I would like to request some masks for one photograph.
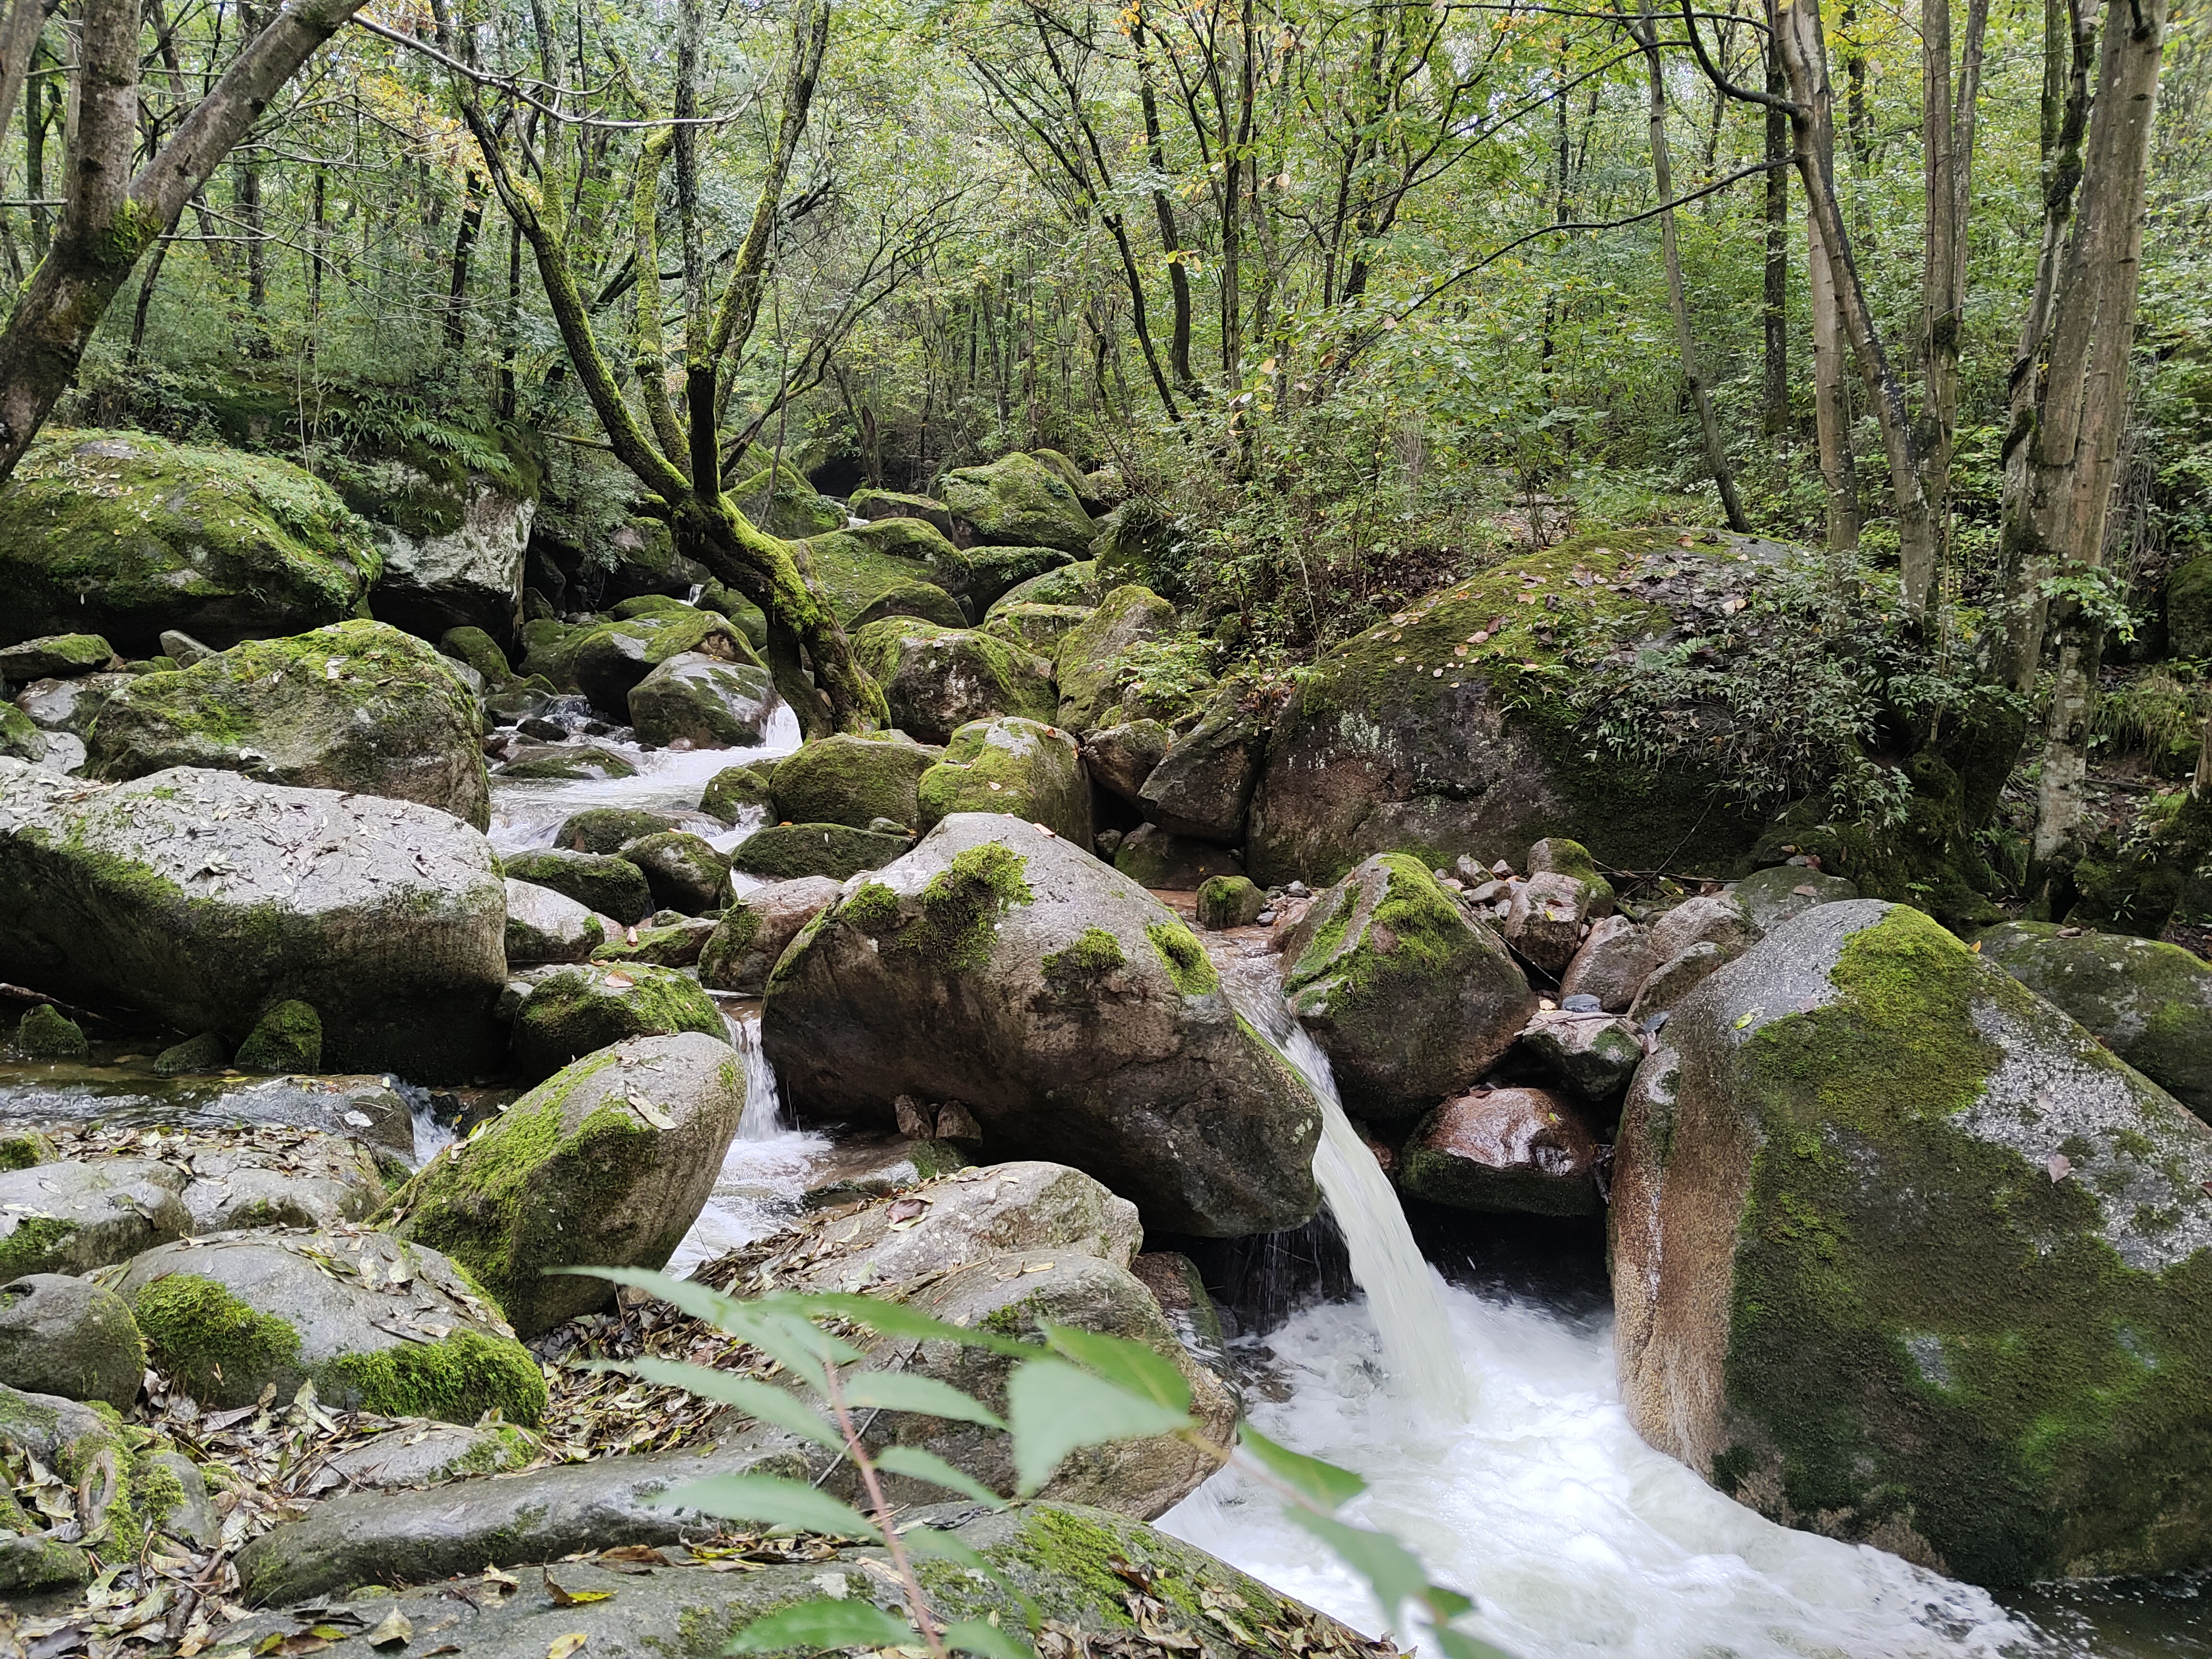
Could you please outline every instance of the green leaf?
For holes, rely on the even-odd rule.
[[[1033,1601],[1013,1580],[952,1530],[917,1524],[901,1529],[901,1538],[908,1553],[916,1557],[946,1560],[983,1576],[1021,1604],[1026,1619],[1034,1627],[1039,1616]]]
[[[772,1384],[698,1365],[646,1358],[611,1366],[652,1382],[684,1389],[696,1395],[738,1407],[754,1417],[836,1452],[844,1451],[844,1441],[838,1431],[791,1393]]]
[[[857,1293],[781,1293],[763,1300],[763,1305],[791,1310],[808,1316],[838,1316],[884,1335],[926,1340],[942,1340],[1018,1358],[1037,1354],[1038,1346],[993,1334],[953,1325],[903,1305]]]
[[[771,1652],[795,1647],[823,1648],[900,1646],[913,1644],[918,1638],[911,1625],[864,1601],[822,1598],[789,1606],[749,1625],[734,1636],[724,1650],[732,1654]]]
[[[883,1469],[967,1495],[995,1508],[1005,1508],[1008,1501],[938,1455],[918,1447],[896,1445],[886,1448],[872,1460]]]
[[[1173,1363],[1145,1344],[1084,1329],[1048,1323],[1042,1328],[1049,1345],[1064,1357],[1124,1389],[1180,1413],[1188,1412],[1192,1399],[1188,1383]]]
[[[659,1272],[642,1268],[566,1267],[544,1269],[547,1273],[598,1278],[614,1284],[642,1289],[691,1316],[720,1325],[744,1304],[694,1281],[677,1279]]]
[[[748,1521],[818,1533],[880,1540],[880,1531],[853,1508],[801,1481],[770,1475],[726,1474],[707,1477],[649,1497],[645,1502],[657,1508],[694,1508],[721,1518]]]
[[[984,1656],[984,1659],[1035,1659],[1034,1650],[1028,1642],[983,1620],[962,1620],[944,1627],[940,1634],[948,1650]]]
[[[1514,1656],[1487,1643],[1439,1624],[1431,1624],[1427,1633],[1449,1659],[1516,1659]]]
[[[1322,1461],[1295,1452],[1259,1433],[1248,1421],[1240,1425],[1240,1443],[1271,1474],[1325,1509],[1332,1511],[1366,1488],[1363,1478]]]
[[[1423,1564],[1410,1550],[1386,1534],[1352,1526],[1295,1505],[1285,1509],[1285,1516],[1322,1539],[1346,1564],[1367,1581],[1392,1627],[1399,1627],[1404,1604],[1410,1600],[1428,1607],[1433,1590]]]
[[[1003,1430],[1007,1426],[1003,1419],[966,1393],[935,1378],[907,1373],[864,1371],[848,1376],[843,1382],[844,1397],[849,1405],[915,1413]]]
[[[1082,1447],[1172,1432],[1192,1425],[1188,1415],[1058,1359],[1032,1359],[1015,1368],[1008,1382],[1009,1415],[1014,1437],[1017,1474],[1024,1493],[1039,1489],[1069,1452]]]

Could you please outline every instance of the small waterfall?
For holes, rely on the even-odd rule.
[[[762,1018],[756,1011],[725,1018],[732,1045],[742,1056],[746,1091],[745,1103],[736,1137],[738,1141],[764,1141],[795,1128],[795,1124],[784,1120],[777,1078],[762,1048]]]
[[[1473,1406],[1473,1383],[1449,1335],[1449,1324],[1437,1277],[1420,1253],[1389,1178],[1345,1113],[1328,1058],[1285,1006],[1267,963],[1218,962],[1224,988],[1237,1008],[1304,1079],[1322,1110],[1322,1127],[1313,1171],[1348,1249],[1353,1277],[1364,1291],[1390,1371],[1413,1396],[1446,1421],[1464,1421]]]

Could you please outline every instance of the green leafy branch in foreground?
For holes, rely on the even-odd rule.
[[[901,1526],[882,1486],[885,1474],[918,1480],[1000,1509],[1011,1502],[931,1452],[912,1446],[868,1447],[863,1431],[877,1411],[909,1412],[981,1425],[1011,1435],[1019,1497],[1038,1492],[1067,1455],[1085,1447],[1171,1434],[1222,1464],[1232,1463],[1283,1497],[1288,1517],[1327,1545],[1369,1584],[1394,1630],[1409,1630],[1451,1659],[1508,1659],[1508,1656],[1449,1625],[1474,1605],[1464,1595],[1431,1583],[1419,1559],[1393,1537],[1337,1519],[1336,1510],[1365,1488],[1358,1475],[1277,1444],[1243,1424],[1233,1449],[1212,1442],[1192,1413],[1189,1387],[1172,1363],[1141,1343],[1047,1323],[1042,1346],[951,1325],[902,1305],[854,1294],[780,1293],[745,1301],[645,1269],[572,1269],[645,1291],[767,1354],[804,1392],[685,1362],[641,1359],[607,1366],[733,1407],[852,1462],[866,1497],[867,1514],[804,1481],[769,1475],[720,1475],[670,1490],[654,1501],[732,1520],[860,1540],[884,1548],[905,1604],[904,1619],[863,1600],[817,1598],[784,1607],[738,1631],[726,1651],[758,1654],[791,1648],[921,1647],[934,1659],[961,1652],[991,1659],[1036,1659],[1027,1638],[987,1620],[938,1621],[915,1564],[933,1558],[982,1575],[1021,1604],[1031,1634],[1041,1621],[1028,1597],[983,1556],[949,1530]],[[950,1342],[1012,1358],[1004,1418],[970,1395],[933,1377],[858,1368],[866,1355],[830,1327],[836,1324],[891,1339]]]

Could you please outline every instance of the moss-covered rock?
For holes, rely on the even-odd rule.
[[[854,490],[847,503],[853,517],[872,522],[887,519],[903,517],[921,520],[948,538],[952,532],[951,514],[944,503],[929,495],[868,488]]]
[[[1064,637],[1091,614],[1089,607],[1024,603],[1011,605],[994,605],[981,629],[1048,659],[1055,659]]]
[[[1708,551],[1686,548],[1672,530],[1589,535],[1502,565],[1430,596],[1330,653],[1303,675],[1275,723],[1253,808],[1247,854],[1255,881],[1326,883],[1375,851],[1407,850],[1434,868],[1468,854],[1480,864],[1517,860],[1530,843],[1549,836],[1573,836],[1613,867],[1650,868],[1689,856],[1698,869],[1725,870],[1753,840],[1756,823],[1714,799],[1711,779],[1687,768],[1653,773],[1594,743],[1570,696],[1581,678],[1559,664],[1570,643],[1589,632],[1627,643],[1673,631],[1673,614],[1637,583],[1646,553],[1666,556],[1665,569],[1735,568],[1735,540],[1721,537]]]
[[[639,808],[594,807],[573,813],[561,823],[554,836],[555,844],[562,848],[593,854],[610,855],[618,853],[624,845],[641,837],[684,828],[686,820],[681,813]]]
[[[500,861],[500,870],[507,878],[549,889],[625,926],[641,922],[654,910],[647,878],[639,866],[613,856],[579,852],[565,848],[547,848],[510,854]]]
[[[775,806],[769,776],[760,769],[740,765],[719,771],[703,790],[698,811],[727,825],[734,825],[745,812],[773,813]]]
[[[32,1274],[0,1286],[0,1384],[33,1394],[53,1395],[76,1401],[99,1401],[122,1412],[136,1403],[146,1364],[143,1343],[128,1304],[112,1291],[84,1279],[56,1274]]]
[[[1418,860],[1405,854],[1382,854],[1364,860],[1338,885],[1318,896],[1283,948],[1285,988],[1293,1009],[1328,1056],[1349,1109],[1383,1118],[1412,1115],[1474,1083],[1507,1051],[1535,1009],[1537,999],[1502,940],[1486,925],[1471,919]]]
[[[1266,751],[1271,701],[1249,682],[1237,678],[1224,684],[1212,696],[1194,727],[1173,741],[1158,764],[1148,770],[1135,802],[1147,820],[1176,835],[1231,844],[1243,841],[1247,813]]]
[[[884,615],[927,615],[951,607],[952,625],[962,625],[965,620],[939,581],[942,572],[932,555],[952,556],[951,544],[927,526],[914,519],[885,520],[892,533],[866,534],[842,528],[812,537],[803,544],[810,572],[829,597],[833,612],[849,631]],[[912,607],[880,608],[892,595],[911,595]],[[922,587],[934,590],[936,599],[918,592]]]
[[[27,1010],[18,1023],[12,1046],[23,1059],[37,1061],[85,1061],[89,1056],[89,1044],[81,1027],[50,1003],[38,1003]]]
[[[2080,1023],[2120,1058],[2166,1090],[2201,1117],[2212,1121],[2212,969],[2191,952],[2174,945],[2125,935],[2105,934],[2021,921],[1987,929],[1975,941],[1982,955]]]
[[[837,823],[864,830],[880,818],[907,827],[921,823],[917,789],[921,777],[944,757],[941,748],[916,742],[898,731],[865,736],[838,734],[809,743],[776,764],[772,798],[778,818],[797,823]]]
[[[968,617],[957,599],[933,582],[908,580],[885,589],[842,625],[854,631],[886,617],[904,616],[920,618],[942,626],[957,628],[967,625]]]
[[[877,868],[905,854],[913,843],[907,836],[834,823],[799,823],[768,826],[741,842],[731,855],[730,868],[737,873],[769,882],[786,882],[810,876],[824,876],[841,881],[860,872]]]
[[[573,963],[588,959],[607,939],[607,928],[597,914],[564,894],[520,879],[506,880],[507,920],[504,936],[506,958],[510,968],[544,963]]]
[[[1557,1008],[1540,1011],[1519,1036],[1518,1052],[1540,1066],[1569,1091],[1610,1116],[1606,1109],[1616,1107],[1643,1057],[1643,1042],[1632,1025],[1601,1008],[1595,1010]]]
[[[636,767],[626,756],[601,745],[584,743],[563,743],[526,746],[510,751],[510,758],[498,769],[501,779],[531,781],[597,781],[635,776]]]
[[[35,764],[44,759],[49,747],[46,732],[12,702],[0,702],[0,757],[12,758]]]
[[[237,771],[265,781],[412,800],[439,808],[482,830],[489,823],[489,787],[480,746],[481,719],[474,697],[443,656],[419,640],[381,623],[352,620],[289,638],[249,641],[184,670],[131,679],[115,691],[96,718],[88,738],[88,769],[93,776],[121,781],[177,765]]]
[[[971,630],[944,629],[911,618],[893,618],[872,624],[853,637],[854,658],[883,686],[893,726],[925,743],[943,744],[962,726],[1003,714],[1049,722],[1057,707],[1050,663],[1002,640]]]
[[[327,1407],[468,1423],[495,1407],[509,1421],[532,1426],[543,1416],[547,1392],[537,1363],[469,1278],[437,1250],[360,1227],[319,1231],[295,1229],[228,1235],[151,1250],[135,1259],[114,1283],[144,1333],[153,1367],[204,1407],[221,1409],[252,1403],[268,1385],[287,1398],[309,1380]]]
[[[535,651],[525,664],[526,672],[547,672],[556,684],[580,690],[599,711],[619,721],[630,719],[629,694],[655,670],[675,657],[697,655],[734,665],[761,665],[752,647],[732,623],[718,614],[686,607],[680,611],[659,611],[585,627],[563,639],[542,666]]]
[[[191,1218],[178,1195],[185,1182],[181,1171],[157,1159],[109,1157],[92,1161],[46,1163],[0,1175],[0,1285],[29,1273],[86,1274],[193,1231]]]
[[[714,655],[681,653],[661,662],[629,694],[629,719],[641,742],[658,746],[750,747],[763,743],[777,701],[772,678],[765,666],[727,662]]]
[[[937,491],[957,521],[969,526],[975,540],[996,545],[1051,547],[1081,557],[1098,531],[1068,480],[1054,468],[1029,455],[1017,453],[987,465],[955,469],[944,475]]]
[[[501,686],[514,677],[514,671],[504,652],[490,635],[479,627],[465,626],[450,629],[440,638],[438,647],[441,653],[474,668],[491,686]]]
[[[1001,613],[1015,605],[1030,604],[1084,609],[1094,609],[1108,591],[1094,561],[1082,560],[1061,565],[1024,580],[1002,595],[988,610],[987,617]]]
[[[1008,592],[1038,576],[1073,562],[1071,554],[1054,547],[980,545],[958,550],[946,564],[940,565],[940,582],[977,611],[986,611]]]
[[[2212,555],[2191,559],[2177,567],[2168,577],[2165,595],[2167,648],[2173,656],[2195,659],[2212,659]]]
[[[257,635],[295,633],[356,614],[382,564],[373,532],[328,486],[298,467],[272,457],[176,445],[146,434],[46,429],[0,495],[0,633],[15,641],[71,631],[97,631],[127,655],[153,655],[161,630],[177,628],[219,646]]]
[[[1318,1203],[1310,1168],[1319,1117],[1307,1091],[1273,1049],[1234,1012],[1198,939],[1165,908],[1069,841],[1007,816],[962,813],[945,818],[908,855],[859,883],[791,943],[768,983],[763,1046],[802,1116],[895,1127],[894,1101],[962,1102],[980,1127],[986,1153],[996,1157],[1042,1156],[1080,1168],[1141,1206],[1151,1226],[1226,1237],[1292,1224]]]
[[[603,1279],[551,1273],[552,1269],[591,1266],[662,1267],[699,1216],[742,1115],[746,1095],[743,1066],[725,1040],[690,1031],[627,1040],[566,1066],[428,1165],[392,1199],[386,1215],[400,1237],[441,1251],[465,1267],[495,1299],[526,1339],[610,1301],[613,1287]]]
[[[592,950],[590,960],[611,965],[635,963],[669,968],[688,968],[697,963],[707,943],[720,926],[719,916],[709,915],[639,927]]]
[[[1147,588],[1128,584],[1105,594],[1091,617],[1063,636],[1059,660],[1065,665],[1060,675],[1060,723],[1084,735],[1109,722],[1102,718],[1110,708],[1120,706],[1123,687],[1132,675],[1121,656],[1130,647],[1160,637],[1173,627],[1174,611],[1168,602]]]
[[[239,1071],[271,1074],[317,1073],[321,1069],[322,1028],[319,1014],[312,1006],[297,999],[279,1002],[264,1012],[237,1048],[233,1062]]]
[[[730,870],[729,859],[697,834],[671,830],[646,836],[624,844],[618,855],[644,872],[655,907],[694,915],[714,908]]]
[[[1999,968],[1911,908],[1861,900],[1808,910],[1710,978],[1680,1005],[1630,1091],[1613,1179],[1613,1267],[1624,1395],[1639,1432],[1748,1504],[1784,1522],[1878,1545],[1978,1583],[2166,1570],[2212,1559],[2212,1519],[2200,1497],[2212,1438],[2212,1129]]]
[[[26,1169],[56,1161],[59,1155],[54,1141],[45,1133],[33,1129],[16,1129],[0,1133],[0,1173]]]
[[[216,1031],[235,1042],[272,1002],[295,997],[314,1005],[324,1020],[325,1063],[339,1072],[392,1072],[425,1084],[480,1076],[496,1061],[501,1041],[491,1013],[504,981],[504,890],[485,838],[446,812],[405,801],[264,784],[230,772],[176,769],[111,787],[92,786],[0,759],[0,960],[73,1003],[134,1006],[183,1031]]]
[[[20,684],[40,679],[73,678],[114,667],[116,653],[106,640],[97,634],[72,633],[29,640],[0,647],[0,680]]]
[[[1197,889],[1196,915],[1200,926],[1211,930],[1219,930],[1251,925],[1267,907],[1266,894],[1244,877],[1212,877]]]
[[[1115,869],[1149,890],[1194,891],[1210,879],[1243,875],[1243,866],[1234,852],[1216,843],[1176,836],[1149,823],[1131,831],[1120,842],[1114,854]]]
[[[368,463],[339,483],[349,503],[371,521],[380,538],[384,562],[373,599],[380,616],[428,637],[454,626],[473,626],[507,635],[519,621],[531,527],[537,510],[535,461],[498,476],[468,471],[447,461],[430,471],[397,459]]]
[[[731,481],[730,492],[742,513],[757,526],[773,535],[792,538],[808,537],[833,530],[845,522],[847,515],[838,502],[820,494],[787,459],[779,464],[757,444],[734,471],[740,475]]]
[[[728,906],[697,960],[702,987],[754,995],[762,994],[778,959],[798,933],[840,898],[840,883],[827,877],[809,877],[766,884],[743,895]]]
[[[161,1076],[187,1075],[220,1072],[228,1066],[230,1047],[217,1032],[207,1031],[161,1050],[154,1059],[152,1069]]]
[[[1084,849],[1091,844],[1091,806],[1089,783],[1075,740],[1058,728],[1015,716],[969,723],[953,732],[939,762],[922,775],[917,787],[921,824],[925,830],[956,812],[1003,812],[1048,828]]]
[[[538,980],[523,1001],[515,1020],[512,1065],[516,1075],[533,1082],[548,1078],[576,1059],[634,1037],[668,1036],[682,1032],[700,1033],[727,1044],[727,1032],[721,1016],[695,980],[675,969],[641,964],[616,967],[588,963],[558,969]]]

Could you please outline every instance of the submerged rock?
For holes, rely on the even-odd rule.
[[[1297,1074],[1231,1007],[1198,939],[1173,914],[1080,848],[1017,818],[956,813],[898,861],[847,885],[844,898],[796,939],[769,983],[763,1045],[801,1114],[889,1127],[896,1097],[961,1102],[973,1115],[993,1157],[1048,1156],[1084,1170],[1139,1205],[1156,1225],[1217,1237],[1296,1225],[1319,1201],[1310,1170],[1319,1115]]]
[[[1684,1000],[1630,1091],[1613,1176],[1613,1268],[1624,1396],[1642,1435],[1771,1519],[1892,1550],[1978,1583],[2164,1571],[2212,1557],[2212,1522],[2195,1494],[2212,1418],[2201,1379],[2212,1364],[2212,1131],[2048,1004],[1915,910],[1862,900],[1821,906],[1790,921]]]
[[[1402,1118],[1425,1111],[1441,1098],[1474,1082],[1508,1050],[1536,1008],[1537,999],[1501,939],[1485,924],[1470,919],[1416,859],[1385,854],[1362,862],[1338,886],[1319,896],[1289,935],[1283,951],[1285,991],[1295,1012],[1328,1057],[1348,1108],[1370,1115]]]
[[[547,1391],[537,1363],[446,1256],[381,1232],[349,1227],[325,1232],[295,1230],[226,1234],[161,1247],[136,1257],[113,1281],[146,1337],[153,1366],[204,1406],[221,1410],[253,1403],[266,1385],[288,1399],[307,1381],[328,1407],[470,1423],[495,1407],[510,1421],[533,1425],[543,1413]]]
[[[342,1071],[392,1071],[422,1083],[481,1074],[497,1060],[501,1038],[489,1017],[504,979],[504,890],[484,838],[447,813],[407,802],[263,784],[229,772],[172,769],[112,787],[88,787],[0,759],[0,955],[15,975],[80,1003],[135,1006],[179,1029],[242,1038],[269,1005],[290,997],[313,1003],[323,1019],[325,1062]]]
[[[390,1201],[385,1217],[400,1237],[441,1250],[472,1273],[526,1338],[605,1304],[613,1293],[605,1280],[549,1271],[572,1267],[664,1267],[706,1202],[745,1105],[744,1068],[726,1040],[688,1032],[628,1040],[570,1065],[427,1165]]]

